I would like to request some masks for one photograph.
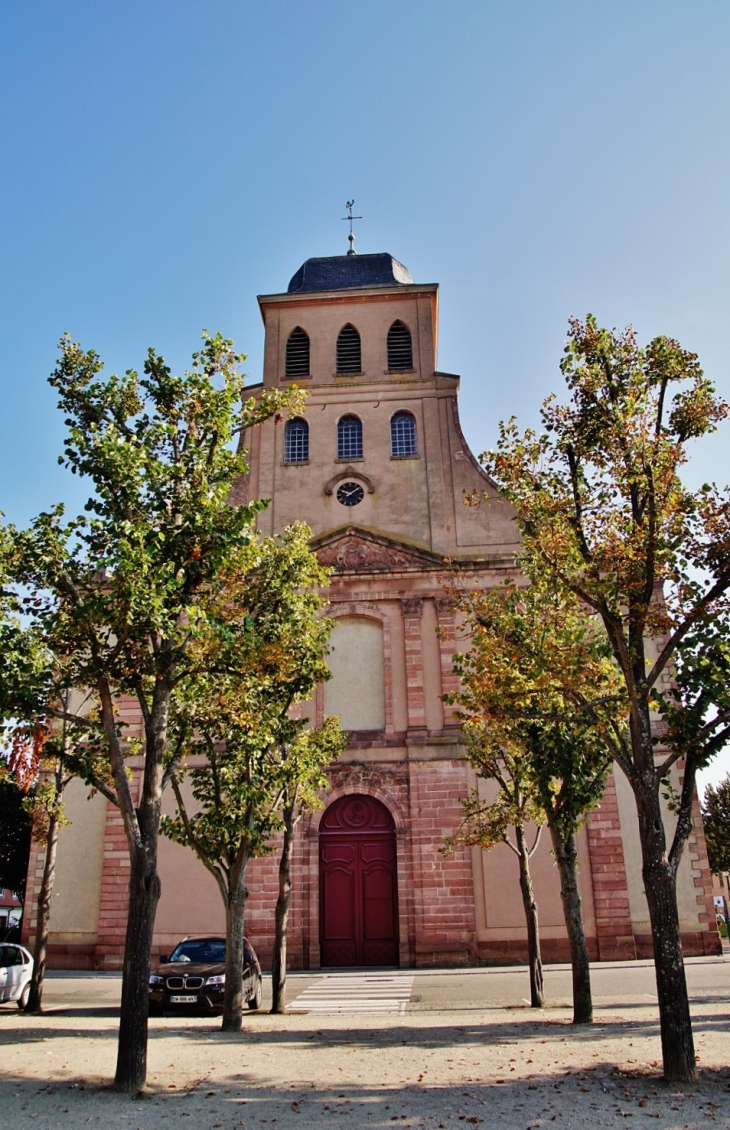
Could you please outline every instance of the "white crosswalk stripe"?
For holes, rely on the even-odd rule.
[[[404,1014],[411,995],[414,975],[406,973],[364,973],[360,974],[325,974],[288,1005],[287,1012],[311,1012],[319,1014],[379,1013]]]

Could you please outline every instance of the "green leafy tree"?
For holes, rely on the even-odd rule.
[[[45,645],[37,625],[23,623],[21,595],[15,583],[15,567],[17,560],[17,545],[13,530],[0,523],[0,744],[9,752],[18,723],[34,724],[44,716],[54,683],[53,659]]]
[[[676,886],[677,867],[692,823],[689,815],[695,772],[713,752],[707,729],[713,705],[707,698],[700,703],[698,729],[675,746],[677,710],[668,718],[668,688],[673,663],[682,658],[682,644],[725,616],[730,585],[730,510],[728,493],[708,484],[693,492],[680,479],[689,442],[711,432],[728,412],[699,367],[697,358],[671,339],[659,336],[642,349],[631,329],[621,334],[601,329],[591,315],[583,322],[573,319],[561,368],[571,396],[564,406],[551,397],[542,407],[544,433],[520,433],[514,421],[502,426],[498,449],[482,456],[486,468],[513,507],[527,548],[553,577],[600,617],[625,688],[628,712],[627,733],[617,741],[615,756],[634,793],[642,852],[642,870],[653,938],[665,1078],[692,1082],[697,1074],[679,927]],[[684,782],[672,836],[660,798],[670,767],[684,757]],[[664,722],[663,752],[651,719],[653,709]],[[680,698],[674,704],[684,718],[686,703]]]
[[[0,574],[3,582],[0,594],[0,726],[5,749],[4,786],[10,796],[11,781],[15,794],[7,812],[22,810],[22,819],[16,824],[15,866],[24,868],[22,878],[18,877],[25,901],[26,876],[32,839],[46,847],[43,873],[36,911],[33,974],[23,1004],[27,1011],[40,1012],[46,966],[51,903],[54,883],[58,833],[65,822],[62,794],[72,774],[61,753],[67,749],[71,728],[69,720],[57,721],[53,729],[49,725],[49,711],[54,707],[58,716],[63,716],[69,693],[63,682],[62,665],[56,664],[45,646],[37,625],[24,626],[19,615],[21,605],[10,575],[14,549],[12,537],[0,528]]]
[[[324,770],[343,750],[346,741],[337,717],[331,716],[325,719],[321,727],[300,729],[292,741],[282,740],[279,745],[279,757],[276,767],[277,779],[281,782],[280,809],[282,828],[282,843],[278,873],[278,893],[275,911],[275,939],[272,963],[272,1013],[284,1013],[287,964],[287,935],[289,908],[292,890],[291,866],[296,826],[304,814],[321,806],[321,791],[330,785]]]
[[[665,690],[657,690],[653,700],[655,709],[661,712],[663,726],[662,743],[672,751],[662,760],[665,773],[662,782],[664,796],[677,818],[675,838],[683,844],[692,830],[696,769],[705,766],[730,741],[730,623],[726,609],[720,607],[715,617],[708,623],[704,618],[677,643],[671,680]],[[686,767],[680,790],[674,788],[669,772],[672,765],[682,758]]]
[[[231,442],[245,429],[286,410],[301,411],[301,393],[266,389],[259,399],[245,399],[239,356],[222,336],[205,337],[189,371],[176,377],[153,350],[149,350],[142,378],[134,371],[102,380],[99,356],[64,337],[57,369],[51,378],[69,429],[61,463],[93,484],[85,515],[67,521],[62,505],[38,516],[27,532],[5,527],[1,540],[16,596],[46,654],[61,662],[69,687],[86,688],[94,697],[99,717],[64,711],[49,700],[47,715],[86,726],[87,769],[92,781],[121,810],[130,856],[129,900],[115,1087],[122,1092],[138,1093],[146,1078],[149,958],[156,910],[160,893],[157,853],[162,794],[181,756],[169,730],[172,699],[198,671],[192,644],[205,617],[206,603],[215,597],[219,576],[247,555],[255,518],[263,503],[233,508],[227,501],[232,486],[247,468],[245,452],[233,453]],[[131,695],[138,703],[144,732],[141,744],[129,744],[115,706],[120,694]],[[127,760],[132,753],[142,755],[142,772],[130,775]],[[24,685],[21,656],[12,683]],[[102,759],[107,773],[94,769]]]
[[[546,819],[561,880],[561,897],[570,947],[573,981],[574,1023],[591,1023],[592,1015],[589,956],[585,937],[577,875],[576,833],[587,811],[595,807],[603,794],[623,707],[622,689],[603,634],[571,593],[555,585],[539,568],[539,562],[526,558],[520,563],[531,583],[523,588],[512,583],[483,592],[457,591],[454,597],[471,644],[469,652],[455,657],[455,668],[460,678],[460,690],[451,697],[469,719],[475,718],[490,731],[494,742],[519,750],[526,786]],[[469,750],[476,773],[483,775],[478,747]]]
[[[464,707],[456,713],[462,718],[468,757],[482,779],[497,786],[496,793],[491,799],[486,799],[477,788],[461,801],[463,816],[461,825],[455,834],[446,838],[443,853],[450,854],[456,845],[477,846],[486,852],[501,842],[517,856],[520,888],[526,922],[531,1002],[532,1008],[543,1008],[545,999],[539,933],[538,909],[530,869],[530,859],[538,847],[546,817],[539,805],[525,752],[504,733],[498,732],[477,713],[471,713],[468,690],[463,696],[450,696],[445,700]],[[460,673],[464,656],[455,656],[454,667]],[[530,843],[527,825],[534,824],[534,834]],[[510,828],[514,833],[514,843],[510,834]]]
[[[26,882],[31,839],[30,832],[30,819],[23,805],[23,795],[14,779],[4,764],[0,761],[0,887],[11,890],[24,903]]]
[[[199,632],[194,648],[199,657],[198,674],[174,703],[173,722],[179,748],[196,762],[189,770],[195,811],[186,804],[177,772],[172,778],[178,810],[175,818],[163,818],[163,831],[171,838],[191,847],[216,880],[225,907],[227,935],[223,1030],[241,1030],[243,1006],[243,927],[247,893],[244,876],[250,859],[273,850],[272,837],[277,830],[293,823],[296,809],[312,800],[312,792],[323,785],[322,768],[341,748],[340,728],[331,722],[319,730],[305,730],[306,720],[291,717],[292,707],[310,697],[317,683],[329,677],[326,659],[330,623],[320,616],[324,601],[319,592],[329,579],[308,546],[309,530],[300,523],[278,537],[250,541],[244,566],[225,575],[215,601],[209,606],[206,629]]]
[[[713,874],[720,875],[730,873],[730,773],[717,786],[709,785],[705,790],[702,811],[710,868]]]
[[[23,805],[30,818],[32,839],[45,848],[41,884],[35,908],[36,916],[32,973],[25,1010],[32,1013],[41,1013],[48,952],[52,899],[54,886],[59,833],[68,822],[65,814],[64,795],[66,787],[74,777],[100,783],[108,773],[103,758],[93,751],[93,696],[63,687],[63,668],[59,666],[46,684],[51,693],[45,703],[38,703],[38,718],[25,723],[17,722],[11,730],[9,767],[25,797]],[[49,710],[62,717],[50,717]]]
[[[63,800],[65,789],[72,777],[64,763],[63,756],[47,756],[42,759],[42,776],[35,788],[30,807],[34,840],[45,847],[42,879],[36,909],[36,928],[33,958],[34,964],[25,1010],[34,1013],[41,1013],[48,949],[52,898],[55,880],[58,839],[62,827],[67,823]],[[66,741],[65,735],[61,740]]]
[[[64,814],[63,797],[65,788],[71,778],[63,757],[68,741],[68,723],[61,723],[61,749],[54,749],[56,734],[49,739],[49,732],[44,721],[40,720],[30,724],[17,724],[13,730],[9,763],[9,768],[20,790],[25,794],[22,804],[30,819],[32,840],[46,847],[41,885],[36,907],[36,927],[33,960],[33,971],[26,997],[21,999],[21,1005],[28,1011],[36,1013],[42,1011],[42,999],[47,957],[50,918],[59,832],[67,821]]]

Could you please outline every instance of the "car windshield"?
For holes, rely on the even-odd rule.
[[[0,968],[23,964],[24,962],[24,956],[21,950],[12,945],[0,946]]]
[[[225,939],[192,939],[181,942],[175,949],[170,957],[170,962],[215,963],[224,963],[226,959],[226,950]]]

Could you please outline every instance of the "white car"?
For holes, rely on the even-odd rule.
[[[0,1004],[15,1001],[20,1009],[24,1008],[27,1002],[30,990],[30,983],[33,971],[33,960],[29,951],[22,946],[9,943],[0,943]]]

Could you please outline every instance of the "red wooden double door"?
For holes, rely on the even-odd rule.
[[[328,809],[320,823],[320,937],[322,966],[398,966],[398,926],[395,828],[390,813],[379,801],[365,795],[351,795],[340,798]]]

